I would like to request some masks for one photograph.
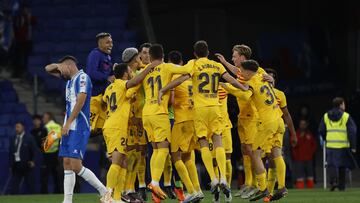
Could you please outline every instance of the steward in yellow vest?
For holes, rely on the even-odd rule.
[[[329,112],[325,113],[320,123],[319,129],[319,133],[325,141],[326,151],[326,156],[327,166],[329,173],[329,178],[331,187],[331,191],[333,191],[337,188],[340,190],[345,190],[345,175],[346,169],[353,169],[356,165],[353,155],[356,151],[356,136],[357,128],[355,123],[349,114],[345,110],[345,103],[343,98],[337,97],[333,99],[333,107]]]

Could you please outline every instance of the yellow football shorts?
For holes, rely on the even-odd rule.
[[[219,106],[207,106],[209,107],[205,107],[195,108],[194,120],[196,135],[199,138],[203,137],[207,137],[208,141],[212,136],[214,134],[220,135],[223,130],[222,116],[221,113]]]
[[[261,149],[264,151],[268,148],[270,147],[266,146],[270,144],[273,137],[276,133],[280,133],[282,130],[284,133],[284,125],[279,122],[278,120],[273,120],[275,121],[262,122],[259,126],[258,131],[254,138],[254,142],[252,148],[254,150]]]
[[[103,130],[103,134],[107,149],[107,152],[109,155],[116,150],[117,151],[123,154],[126,154],[127,138],[127,134],[124,129],[106,128],[104,129]]]
[[[271,153],[271,149],[277,147],[282,148],[283,143],[283,139],[285,131],[285,127],[284,122],[282,118],[278,119],[279,127],[276,133],[271,137],[270,137],[268,141],[265,145],[265,153]]]
[[[241,145],[242,144],[253,144],[254,142],[254,136],[257,134],[259,122],[255,120],[251,119],[244,119],[238,118],[238,133]]]
[[[160,114],[158,115],[151,115],[143,116],[143,126],[147,133],[149,141],[152,142],[161,142],[167,140],[171,143],[171,128],[169,118],[167,114]]]
[[[148,141],[147,140],[143,125],[142,120],[142,118],[137,118],[136,116],[136,119],[139,119],[139,124],[137,126],[137,133],[135,135],[135,142],[139,145],[146,145]]]
[[[225,153],[231,153],[233,152],[232,141],[231,128],[227,128],[225,129],[224,129],[221,136],[222,136],[222,144],[225,150]]]
[[[179,123],[175,123],[172,129],[171,140],[171,152],[175,152],[179,151],[186,152],[190,152],[194,149],[196,142],[194,122],[193,120],[188,120],[190,121],[186,121]]]
[[[102,108],[101,104],[102,98],[102,94],[101,94],[97,96],[92,96],[90,102],[90,121],[91,129],[93,130],[98,128],[102,128],[104,125],[104,124],[106,117],[106,110]]]

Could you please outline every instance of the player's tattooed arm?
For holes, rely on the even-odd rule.
[[[160,104],[162,99],[162,97],[165,93],[171,89],[172,89],[183,83],[185,81],[190,78],[190,75],[188,74],[184,75],[183,75],[174,80],[169,83],[159,91],[158,96],[158,104]]]
[[[126,88],[128,89],[137,85],[141,83],[149,72],[154,68],[162,63],[162,61],[160,60],[155,60],[147,66],[143,71],[133,78],[126,83]]]
[[[237,75],[239,70],[237,67],[228,62],[222,54],[218,53],[216,53],[215,56],[219,59],[221,63],[235,75]]]

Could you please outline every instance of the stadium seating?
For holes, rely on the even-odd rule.
[[[112,55],[114,62],[119,62],[122,51],[128,46],[134,46],[136,43],[136,31],[126,29],[126,23],[128,14],[129,0],[104,0],[106,1],[84,0],[73,1],[71,0],[34,0],[30,3],[33,15],[37,17],[37,25],[33,28],[34,47],[33,52],[29,59],[28,71],[32,75],[38,75],[40,79],[40,86],[46,94],[58,94],[64,91],[63,81],[52,77],[44,73],[44,65],[56,61],[62,56],[66,54],[71,54],[78,58],[80,67],[85,69],[87,55],[92,49],[96,47],[95,35],[100,32],[107,32],[111,33],[114,41],[114,47]],[[12,97],[7,100],[13,100],[16,98]]]

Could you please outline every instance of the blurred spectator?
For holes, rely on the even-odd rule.
[[[352,118],[345,110],[345,103],[344,99],[340,97],[333,98],[333,108],[326,113],[325,114],[322,119],[319,126],[319,133],[326,142],[326,157],[327,165],[329,173],[329,180],[331,187],[331,191],[333,191],[337,188],[341,191],[345,191],[345,183],[346,169],[353,169],[356,165],[355,160],[353,156],[356,152],[356,138],[357,128],[355,123]]]
[[[27,69],[28,58],[31,52],[32,48],[32,28],[35,24],[36,20],[32,15],[30,9],[27,5],[23,5],[20,9],[20,13],[14,17],[13,21],[14,29],[14,44],[13,49],[14,53],[13,64],[14,66],[13,77],[18,77],[23,76]]]
[[[24,124],[17,121],[15,128],[16,135],[11,138],[10,145],[10,165],[12,174],[11,175],[8,189],[6,194],[19,194],[19,189],[21,182],[25,179],[25,183],[29,192],[30,193],[34,193],[35,184],[34,177],[31,173],[35,165],[35,161],[36,145],[34,140],[31,135],[26,134]]]
[[[296,116],[296,123],[299,123],[301,119],[303,119],[307,120],[308,124],[308,127],[311,132],[316,132],[317,128],[317,123],[314,118],[312,112],[312,111],[309,105],[308,104],[304,104],[302,105],[301,105]]]
[[[34,115],[33,118],[33,123],[34,127],[31,131],[31,135],[32,134],[35,141],[40,151],[43,151],[42,144],[43,140],[47,135],[47,131],[44,127],[42,123],[42,117],[39,115]]]
[[[59,161],[58,157],[59,143],[59,139],[57,139],[51,147],[50,149],[45,152],[43,150],[43,160],[41,168],[41,193],[46,194],[48,193],[48,179],[50,175],[51,174],[53,178],[54,188],[54,193],[61,193],[61,187],[59,169]],[[49,112],[45,112],[43,116],[43,121],[46,129],[48,133],[49,134],[53,132],[57,134],[61,134],[61,125],[57,124],[54,120],[53,114]]]
[[[317,146],[316,144],[316,140],[312,132],[308,128],[308,123],[306,119],[301,119],[299,123],[299,128],[296,133],[297,139],[297,144],[292,147],[292,153],[295,172],[294,174],[296,177],[296,188],[303,189],[305,184],[305,178],[306,180],[306,184],[307,188],[314,188],[314,180],[313,173],[314,169],[312,163],[316,150]]]

